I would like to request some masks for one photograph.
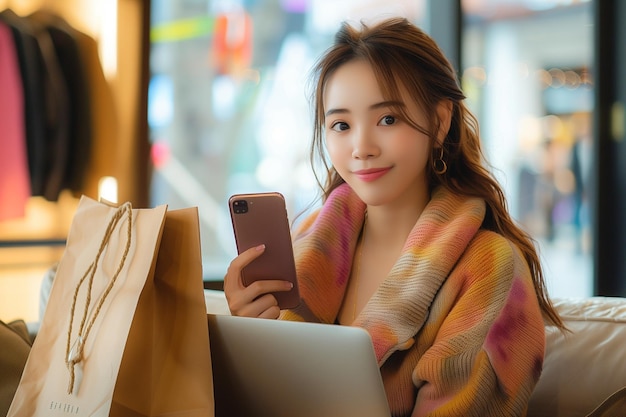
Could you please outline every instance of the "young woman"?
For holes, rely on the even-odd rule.
[[[541,372],[544,352],[544,320],[561,327],[562,322],[549,301],[533,241],[510,219],[502,190],[484,164],[476,120],[467,109],[453,69],[433,40],[405,19],[393,18],[359,30],[344,23],[333,45],[315,66],[315,121],[312,154],[324,158],[326,149],[328,157],[323,207],[303,221],[293,236],[301,303],[297,309],[280,311],[269,292],[290,289],[287,282],[268,280],[243,287],[239,271],[263,253],[263,246],[246,251],[233,260],[225,277],[225,291],[232,314],[361,326],[370,331],[393,416],[524,416],[529,398]]]

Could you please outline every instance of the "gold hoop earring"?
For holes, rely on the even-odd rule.
[[[432,165],[433,169],[434,172],[438,175],[443,175],[447,170],[447,165],[443,158],[444,153],[443,146],[442,146],[438,149],[440,149],[440,154],[438,158],[433,159]]]

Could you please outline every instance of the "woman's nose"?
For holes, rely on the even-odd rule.
[[[375,143],[371,135],[366,129],[361,129],[355,132],[353,140],[353,146],[352,157],[355,159],[366,159],[377,156],[379,152],[379,148]]]

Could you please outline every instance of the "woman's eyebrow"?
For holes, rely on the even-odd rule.
[[[349,110],[344,108],[338,108],[334,109],[329,109],[325,114],[326,118],[327,117],[334,114],[342,114],[349,113]]]
[[[382,108],[395,107],[405,107],[404,102],[392,100],[384,101],[373,104],[369,106],[369,110],[374,110]],[[334,114],[341,114],[350,113],[349,109],[341,108],[333,108],[326,111],[325,116],[327,117]]]
[[[405,107],[405,106],[404,102],[400,101],[392,100],[388,100],[390,101],[385,101],[373,104],[374,105],[369,106],[370,110],[381,109],[379,108],[396,107]]]

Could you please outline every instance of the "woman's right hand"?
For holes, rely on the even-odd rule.
[[[271,293],[278,291],[290,291],[293,285],[289,282],[284,280],[258,280],[245,287],[243,283],[241,273],[243,268],[258,257],[262,255],[265,249],[265,245],[259,245],[243,252],[231,261],[224,279],[224,290],[230,311],[232,315],[275,319],[279,317],[280,311],[277,300]]]

